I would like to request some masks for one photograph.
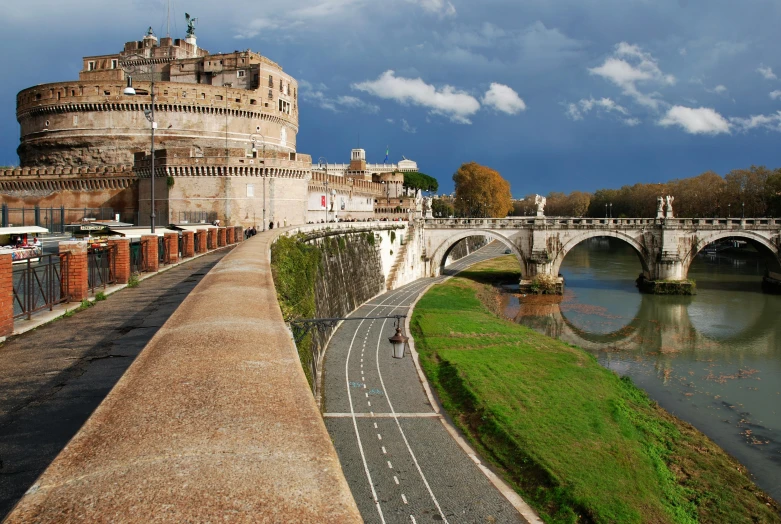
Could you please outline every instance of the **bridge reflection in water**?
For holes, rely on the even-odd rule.
[[[755,476],[759,485],[777,499],[781,499],[781,383],[781,297],[762,293],[758,277],[765,269],[765,261],[755,253],[736,258],[699,256],[691,268],[691,277],[697,280],[699,294],[694,297],[671,297],[638,294],[633,284],[640,266],[634,250],[614,241],[588,241],[572,251],[562,265],[562,274],[568,283],[563,297],[504,297],[504,310],[507,317],[545,334],[579,346],[595,355],[602,364],[622,375],[627,375],[664,408],[697,427],[743,463]]]

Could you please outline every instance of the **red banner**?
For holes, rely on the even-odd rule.
[[[326,208],[326,196],[324,195],[322,196],[321,197],[321,206],[322,208]]]

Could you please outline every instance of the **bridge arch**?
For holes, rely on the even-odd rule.
[[[554,259],[551,266],[551,275],[558,276],[561,265],[569,252],[580,243],[591,238],[605,237],[618,239],[623,241],[632,247],[638,255],[644,274],[650,274],[650,267],[647,250],[637,239],[623,232],[613,230],[609,231],[599,230],[585,231],[572,237],[563,244]]]
[[[473,236],[484,236],[503,243],[515,256],[518,261],[523,273],[527,265],[525,259],[519,248],[508,238],[494,231],[486,229],[474,229],[460,232],[450,236],[437,246],[432,254],[430,270],[432,277],[441,274],[442,267],[449,253],[458,242],[466,238]]]
[[[684,278],[687,278],[690,267],[694,260],[697,254],[710,244],[720,240],[730,238],[747,240],[756,247],[758,245],[766,249],[769,253],[773,255],[774,265],[774,270],[781,272],[781,261],[779,261],[779,247],[763,235],[752,231],[744,230],[724,230],[726,231],[713,232],[702,237],[697,237],[696,244],[694,241],[691,248],[686,254],[682,261],[682,265],[684,269]]]

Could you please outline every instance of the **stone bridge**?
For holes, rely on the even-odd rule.
[[[581,242],[594,237],[611,237],[624,241],[636,251],[642,266],[643,276],[647,283],[646,289],[652,292],[676,292],[665,285],[671,282],[678,284],[684,293],[692,286],[687,281],[688,270],[696,255],[709,244],[725,238],[743,239],[756,247],[758,251],[771,254],[769,270],[781,273],[779,254],[781,250],[781,219],[765,218],[650,219],[646,218],[610,218],[520,217],[505,218],[423,219],[426,273],[431,276],[438,276],[451,249],[460,241],[469,236],[482,235],[502,242],[516,257],[520,263],[522,275],[521,286],[529,286],[538,276],[547,275],[557,278],[563,284],[558,272],[566,255]]]

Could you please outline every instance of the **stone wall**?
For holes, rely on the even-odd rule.
[[[483,236],[471,236],[473,237],[468,237],[454,246],[450,252],[446,264],[446,266],[468,255],[478,249],[482,247],[488,243],[488,239]]]

